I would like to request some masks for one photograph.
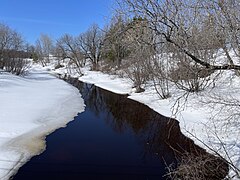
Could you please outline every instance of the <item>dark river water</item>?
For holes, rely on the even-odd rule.
[[[89,84],[79,82],[75,79],[70,79],[70,83],[78,87],[84,99],[87,108],[65,127],[58,130],[46,137],[47,149],[42,154],[34,157],[22,167],[13,179],[20,180],[76,180],[157,180],[166,179],[167,167],[171,166],[176,167],[180,154],[184,152],[190,152],[194,154],[203,153],[206,151],[193,144],[193,141],[185,137],[180,131],[178,121],[162,116],[144,105],[129,99],[124,95],[118,95]]]

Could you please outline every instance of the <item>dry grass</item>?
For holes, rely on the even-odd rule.
[[[224,160],[214,156],[210,154],[200,155],[198,156],[190,154],[185,154],[181,159],[178,167],[174,171],[170,166],[169,168],[169,172],[166,176],[170,179],[177,180],[217,180],[224,179],[227,175],[229,170],[228,165]]]

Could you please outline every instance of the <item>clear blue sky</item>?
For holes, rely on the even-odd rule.
[[[107,22],[113,13],[113,8],[114,0],[1,0],[0,5],[0,22],[9,25],[13,29],[21,33],[27,42],[34,44],[36,40],[40,35],[42,33],[48,34],[54,38],[59,38],[62,34],[67,33],[74,35],[76,35],[87,30],[87,29],[91,24],[96,23],[101,27]]]

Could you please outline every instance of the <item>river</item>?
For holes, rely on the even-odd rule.
[[[166,179],[165,175],[170,167],[174,169],[178,163],[182,153],[189,152],[196,154],[206,154],[205,150],[194,144],[192,140],[184,136],[180,131],[179,124],[177,120],[162,116],[146,106],[133,100],[127,98],[127,95],[119,95],[102,89],[90,84],[83,83],[75,79],[70,79],[69,82],[77,87],[82,95],[86,104],[86,108],[84,112],[79,114],[74,120],[68,124],[66,128],[62,128],[49,135],[46,139],[47,147],[46,151],[39,155],[34,157],[22,167],[13,179],[20,180],[56,179],[61,180],[71,179],[86,180],[155,180]]]

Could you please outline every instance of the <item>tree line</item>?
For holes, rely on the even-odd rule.
[[[62,60],[70,59],[69,63],[73,64],[81,75],[81,68],[85,66],[87,60],[91,62],[92,70],[111,70],[115,71],[121,69],[133,82],[138,91],[142,91],[143,86],[148,80],[152,80],[156,86],[156,90],[162,98],[167,98],[170,94],[168,87],[168,81],[173,82],[180,88],[190,92],[195,92],[203,90],[209,83],[208,75],[217,70],[240,70],[240,65],[233,60],[232,51],[238,58],[240,46],[239,39],[239,2],[236,0],[227,1],[219,0],[208,1],[192,0],[187,1],[179,0],[124,0],[119,2],[119,6],[117,12],[108,24],[104,28],[100,29],[97,24],[92,25],[87,31],[75,36],[69,34],[65,34],[55,40],[46,34],[42,34],[37,40],[35,45],[24,44],[23,39],[20,34],[3,24],[0,27],[1,44],[0,49],[0,68],[5,68],[14,61],[13,52],[26,52],[30,57],[46,66],[50,59],[50,54]],[[216,59],[220,48],[228,60],[219,64]]]

